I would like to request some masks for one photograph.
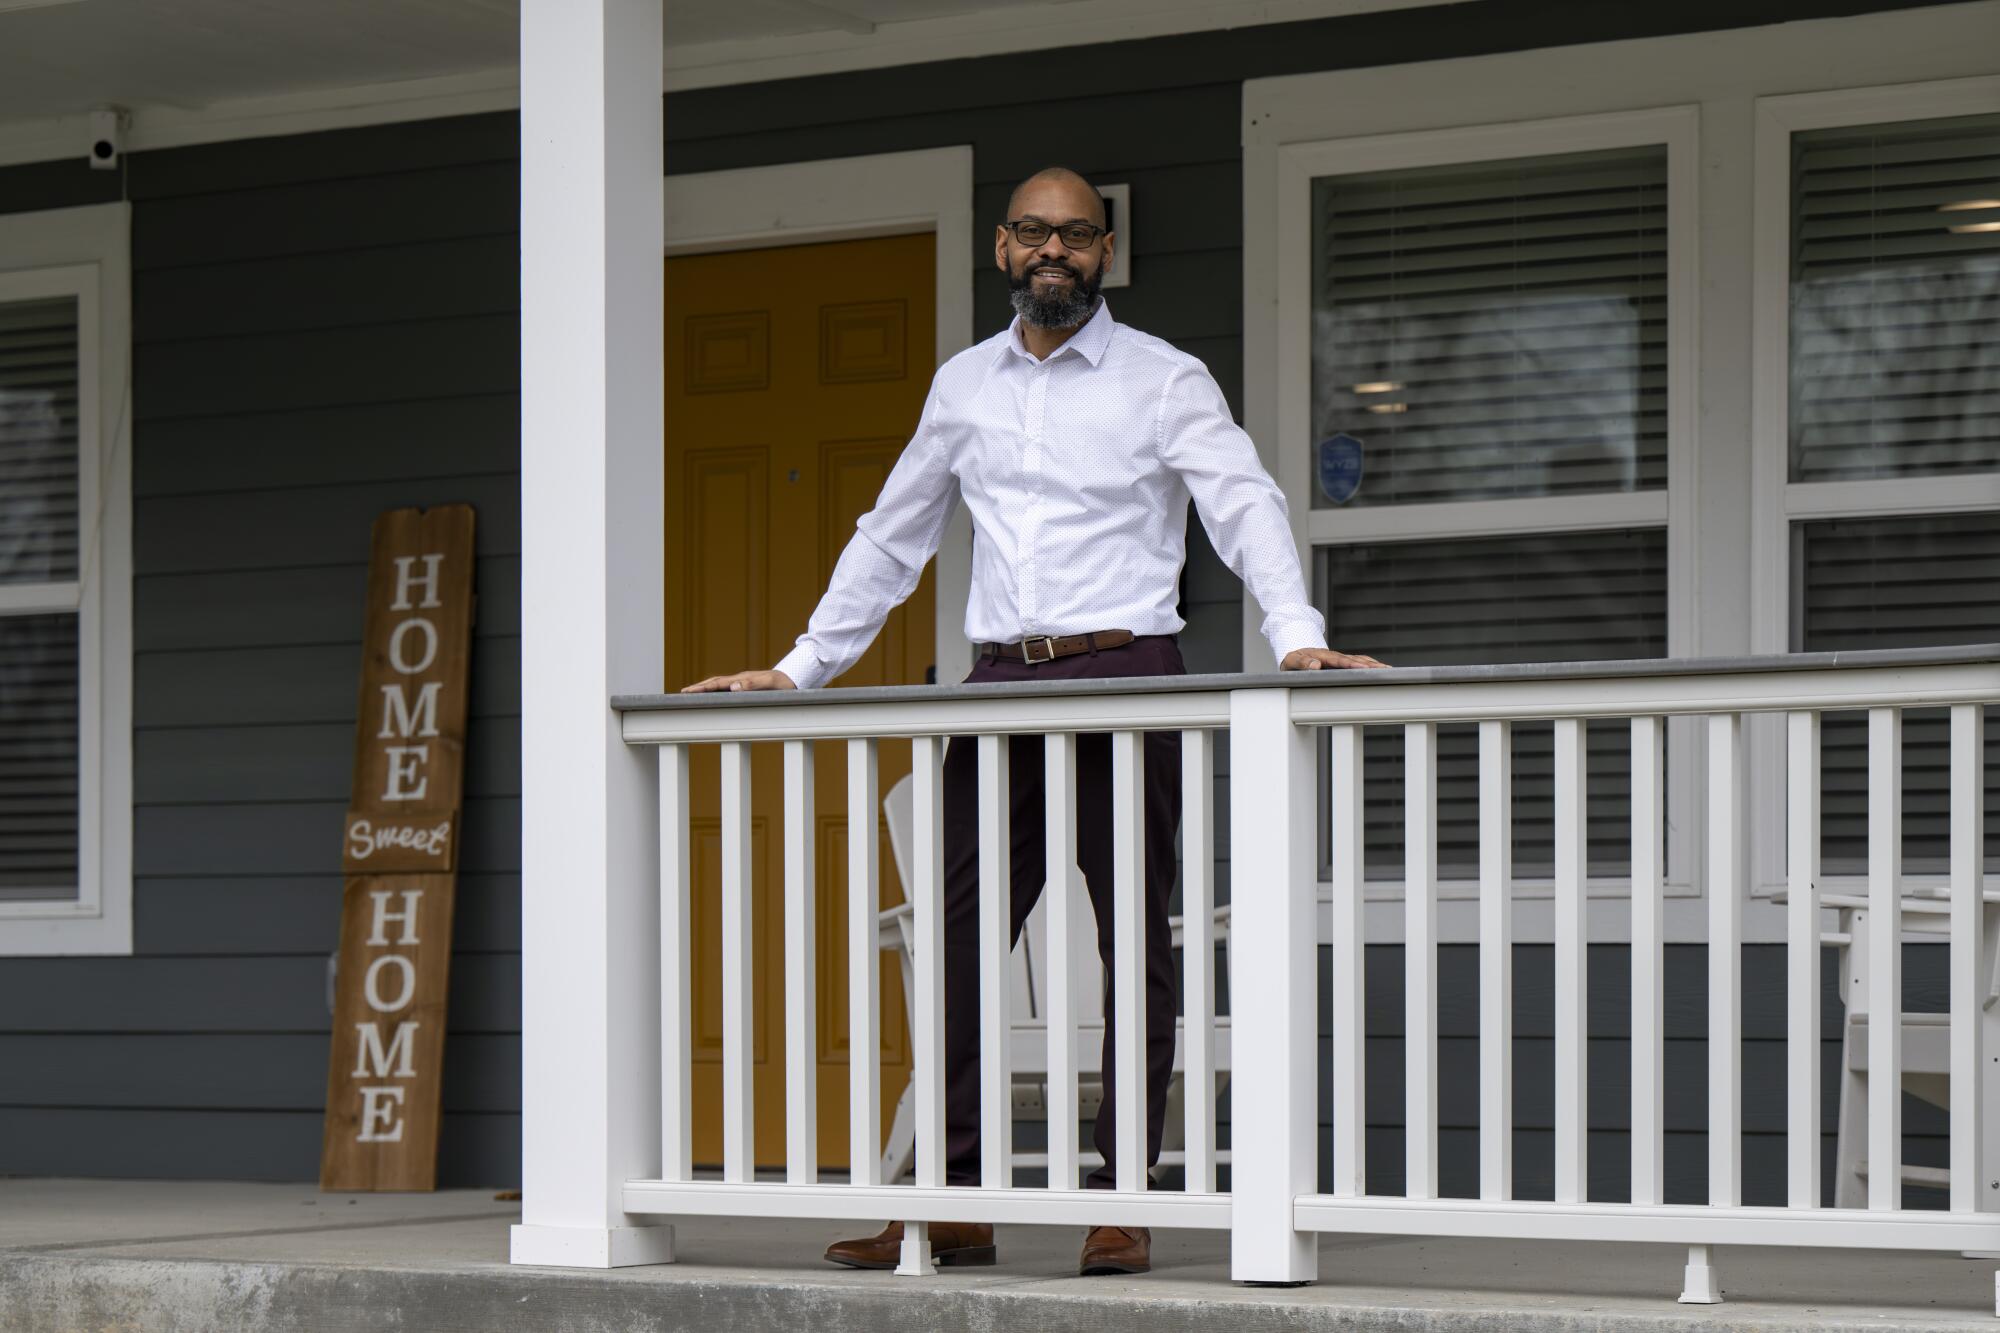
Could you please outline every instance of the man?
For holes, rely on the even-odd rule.
[[[1321,616],[1308,604],[1284,501],[1201,361],[1114,320],[1098,294],[1115,252],[1100,194],[1075,171],[1049,167],[1020,184],[995,235],[995,262],[1008,276],[1016,318],[1006,331],[954,357],[936,373],[916,433],[842,555],[805,634],[773,670],[707,678],[688,691],[819,687],[862,656],[891,609],[911,593],[961,497],[972,512],[975,548],[965,631],[981,650],[968,682],[1182,674],[1176,603],[1190,496],[1216,549],[1267,609],[1263,630],[1284,670],[1381,666],[1375,659],[1327,650]],[[979,1183],[977,749],[968,740],[951,741],[944,770],[947,1183]],[[1177,732],[1145,736],[1145,895],[1148,1166],[1158,1160],[1173,1053],[1177,993],[1168,918],[1180,808]],[[1109,738],[1100,734],[1077,741],[1078,862],[1089,887],[1106,979],[1113,973]],[[1011,924],[1016,939],[1043,885],[1041,738],[1021,736],[1011,741]],[[1144,1228],[1094,1227],[1079,1263],[1083,1274],[1147,1272],[1151,1237]],[[929,1233],[938,1265],[994,1263],[991,1225],[936,1222]],[[1112,1023],[1107,1002],[1096,1146],[1105,1161],[1087,1185],[1111,1189],[1116,1121]],[[826,1258],[856,1268],[895,1268],[903,1232],[898,1222],[878,1236],[834,1243]]]

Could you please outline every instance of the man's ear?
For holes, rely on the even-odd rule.
[[[996,225],[995,244],[995,266],[1003,273],[1007,271],[1006,246],[1007,233],[1005,228]]]
[[[1104,256],[1100,272],[1107,275],[1115,270],[1115,234],[1107,232],[1103,239]]]

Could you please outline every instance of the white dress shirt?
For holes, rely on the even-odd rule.
[[[1116,322],[1102,302],[1091,319],[1045,360],[1037,360],[1021,340],[1018,317],[1005,331],[951,358],[935,375],[915,434],[842,554],[806,631],[776,667],[804,689],[838,677],[865,653],[889,612],[912,593],[960,498],[969,506],[974,532],[971,583],[964,629],[975,644],[1120,628],[1141,635],[1173,634],[1185,625],[1176,612],[1190,496],[1215,549],[1266,610],[1262,630],[1279,660],[1295,648],[1325,646],[1323,617],[1308,603],[1284,496],[1263,467],[1251,440],[1232,420],[1223,396],[1202,362],[1159,339]]]

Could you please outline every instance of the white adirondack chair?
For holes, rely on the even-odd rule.
[[[1044,896],[1035,906],[1013,953],[1012,1024],[1008,1061],[1013,1085],[1012,1111],[1016,1120],[1045,1120],[1048,1114],[1045,941],[1048,898]],[[1071,936],[1078,962],[1073,992],[1077,1015],[1078,1118],[1093,1119],[1102,1101],[1103,973],[1095,948],[1095,922],[1081,873],[1073,867]],[[891,787],[882,803],[900,883],[908,884],[914,814],[911,779],[906,776]],[[1175,1050],[1160,1165],[1184,1165],[1184,1020],[1177,1018]],[[904,1088],[882,1157],[882,1179],[894,1183],[911,1167],[914,1156],[913,1087]],[[879,948],[899,954],[906,1000],[914,996],[912,908],[907,902],[880,912]],[[1206,1095],[1219,1097],[1231,1070],[1230,1019],[1225,1015],[1214,1019],[1215,1087]],[[1015,1151],[1011,1160],[1016,1169],[1048,1166],[1046,1152]],[[1214,909],[1214,938],[1227,945],[1229,906]],[[1102,1157],[1086,1144],[1079,1147],[1078,1163],[1086,1171],[1102,1164]],[[1183,919],[1175,916],[1171,921],[1175,948],[1183,944]],[[1217,1163],[1227,1163],[1232,1156],[1226,1148],[1216,1153]]]
[[[1865,1158],[1868,1138],[1868,977],[1870,964],[1866,897],[1826,894],[1822,904],[1838,909],[1838,928],[1821,939],[1839,949],[1840,988],[1847,1007],[1843,1029],[1835,1175],[1835,1207],[1866,1207],[1868,1174],[1875,1166]],[[1981,1012],[1986,1123],[1980,1127],[1989,1174],[2000,1158],[2000,1084],[2000,894],[1988,892],[1981,920],[1981,975],[1986,981]],[[1950,1103],[1949,1015],[1945,1013],[1905,1013],[1901,1015],[1902,1090],[1948,1111]],[[1901,935],[1948,937],[1950,904],[1939,891],[1909,890],[1901,900]],[[1944,1168],[1898,1163],[1903,1183],[1949,1189],[1949,1172]],[[1983,1198],[1981,1207],[1991,1209],[1994,1201]]]

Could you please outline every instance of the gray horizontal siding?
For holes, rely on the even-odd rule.
[[[124,178],[134,207],[135,958],[12,959],[0,970],[1,1172],[306,1179],[316,1176],[327,1057],[326,956],[337,938],[341,886],[336,850],[350,782],[370,522],[385,508],[464,501],[478,509],[475,631],[462,871],[454,931],[440,1180],[448,1184],[514,1184],[519,1174],[520,666],[517,139],[512,116],[494,116],[131,156]],[[47,206],[52,171],[0,172],[0,209]]]
[[[135,931],[149,954],[221,956],[308,954],[322,958],[337,937],[342,878],[334,872],[290,875],[203,875],[149,877],[136,907]],[[514,872],[461,873],[454,915],[454,957],[473,953],[518,954],[520,947],[520,875]]]
[[[317,1179],[322,1130],[321,1110],[105,1108],[0,1106],[0,1142],[32,1145],[32,1151],[5,1163],[6,1172],[41,1176],[296,1181]],[[439,1139],[439,1185],[519,1185],[520,1136],[519,1114],[445,1112]]]
[[[477,506],[480,605],[474,652],[465,860],[455,921],[441,1183],[510,1185],[518,1179],[519,877],[518,131],[513,115],[489,115],[128,155],[119,173],[63,162],[0,170],[0,213],[132,199],[135,278],[136,955],[129,959],[8,959],[0,969],[0,1173],[310,1179],[316,1175],[327,1028],[324,956],[336,937],[340,884],[334,852],[350,770],[369,521],[387,507],[467,501]],[[1240,80],[1249,77],[1902,7],[1901,0],[1716,0],[1652,7],[1492,1],[677,94],[664,108],[670,173],[958,144],[974,146],[977,214],[997,218],[1013,182],[1056,151],[1083,170],[1133,187],[1136,284],[1111,296],[1119,317],[1200,355],[1241,415]],[[1702,995],[1698,960],[1676,955],[1668,971],[1673,1100],[1669,1182],[1684,1197],[1706,1169],[1696,1122]],[[1369,953],[1371,1173],[1386,1188],[1401,1169],[1395,1070],[1400,952]],[[1191,670],[1240,667],[1240,589],[1193,525],[1182,597]],[[1519,1173],[1527,1191],[1547,1175],[1548,1133],[1536,1083],[1547,1063],[1547,959],[1521,952]],[[1593,1142],[1592,1174],[1618,1171],[1621,953],[1592,953],[1593,1096],[1607,1131]],[[1470,1181],[1469,955],[1444,961],[1446,1188]],[[966,261],[980,336],[1005,323],[1007,294],[978,233]],[[1753,1041],[1767,1057],[1781,1028],[1766,966],[1744,968]],[[1935,1151],[1934,1117],[1912,1110],[1913,1159]],[[1761,1071],[1747,1128],[1764,1134],[1773,1111]],[[1912,957],[1905,974],[1920,991],[1936,969]],[[1228,798],[1227,748],[1218,755],[1218,810]],[[1772,1154],[1749,1158],[1753,1192]]]
[[[9,960],[0,983],[10,1033],[326,1033],[329,1027],[324,998],[326,951],[304,954],[213,955],[205,953],[108,958],[25,958]],[[518,958],[512,953],[454,955],[448,1000],[452,1032],[518,1033],[520,994]],[[191,1068],[187,1077],[198,1082],[205,1071]],[[10,1077],[9,1094],[17,1092]]]

